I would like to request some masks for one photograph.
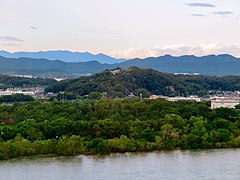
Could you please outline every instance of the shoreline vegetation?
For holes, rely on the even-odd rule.
[[[209,102],[198,102],[186,101],[170,102],[164,99],[152,100],[146,99],[142,101],[138,99],[126,100],[102,100],[86,102],[69,102],[65,103],[55,102],[48,103],[38,102],[33,102],[22,104],[15,104],[12,106],[0,106],[0,160],[22,157],[68,156],[99,154],[119,153],[130,152],[143,152],[159,150],[188,149],[240,148],[240,109],[238,105],[235,109],[222,108],[211,110]]]

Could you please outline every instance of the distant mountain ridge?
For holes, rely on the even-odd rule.
[[[58,60],[39,59],[29,58],[9,58],[1,57],[0,55],[0,74],[15,75],[32,75],[38,77],[61,77],[66,74],[66,75],[73,74],[92,74],[106,69],[110,66],[106,64],[102,64],[97,61],[81,62],[65,62]]]
[[[2,51],[4,50],[0,51],[0,56],[6,57],[9,58],[20,58],[24,57],[29,58],[42,59],[40,58],[51,60],[60,60],[66,62],[80,62],[97,61],[103,64],[105,63],[109,64],[120,63],[125,61],[125,59],[117,59],[106,55],[101,53],[95,55],[88,52],[73,52],[65,50],[42,51],[34,52],[17,52],[11,53],[7,51]]]
[[[192,55],[188,55],[176,57],[169,55],[162,56],[158,57],[151,57],[144,59],[138,59],[138,58],[131,60],[126,61],[120,64],[119,67],[126,67],[135,66],[141,68],[151,68],[157,70],[161,72],[174,73],[190,73],[188,74],[198,73],[208,75],[224,76],[225,75],[240,75],[240,59],[227,54],[223,54],[221,55],[211,55],[199,57]]]
[[[230,75],[240,76],[240,59],[226,54],[221,55],[210,55],[206,56],[198,57],[191,55],[185,56],[175,57],[168,55],[157,57],[151,57],[144,59],[135,59],[129,60],[119,63],[111,64],[101,63],[97,61],[79,62],[65,62],[58,60],[39,59],[29,58],[10,58],[0,57],[0,74],[16,74],[31,75],[41,77],[46,74],[47,74],[53,77],[59,77],[59,75],[68,74],[92,74],[100,72],[107,69],[113,69],[117,67],[126,68],[134,66],[141,68],[149,68],[154,69],[161,72],[174,73],[187,73],[192,74],[197,73],[205,75],[219,76],[223,76]]]

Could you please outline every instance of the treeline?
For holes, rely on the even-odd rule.
[[[13,94],[15,95],[10,95],[0,96],[0,104],[3,103],[9,103],[24,102],[30,102],[35,100],[32,96],[21,94]]]
[[[43,86],[47,86],[56,83],[56,80],[52,79],[34,78],[30,78],[20,77],[4,75],[0,75],[0,89],[11,88],[22,87],[22,88],[26,87]]]
[[[180,96],[198,95],[202,96],[207,95],[210,90],[223,91],[236,91],[240,89],[240,77],[238,76],[214,77],[216,76],[190,75],[175,75],[166,73],[162,73],[151,69],[141,69],[134,67],[130,67],[127,72],[117,74],[113,75],[109,70],[96,74],[86,77],[82,77],[78,79],[62,81],[49,86],[46,90],[48,92],[58,92],[62,91],[69,92],[82,96],[87,95],[92,92],[107,93],[107,95],[114,97],[123,97],[131,93],[137,96],[141,93],[143,97],[147,97],[151,94],[154,94],[170,96]]]
[[[142,102],[136,99],[134,100],[101,100],[93,102],[77,103],[61,103],[57,102],[47,103],[34,102],[25,104],[16,104],[10,107],[4,106],[0,107],[0,159],[5,159],[24,156],[41,155],[47,154],[64,155],[89,154],[119,152],[124,152],[147,151],[178,148],[185,149],[214,148],[240,147],[240,113],[239,109],[231,109],[223,108],[212,110],[209,107],[209,102],[198,103],[189,101],[170,102],[165,100],[145,100]]]

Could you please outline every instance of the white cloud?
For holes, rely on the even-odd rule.
[[[0,36],[0,40],[5,41],[10,41],[23,42],[23,40],[17,38],[12,36]]]
[[[202,14],[192,14],[192,16],[199,17],[204,17],[206,15]]]
[[[207,3],[188,3],[190,4],[185,4],[191,7],[216,7],[216,5]]]
[[[37,27],[34,26],[30,26],[30,29],[35,30],[37,30]]]
[[[125,50],[116,50],[111,52],[110,55],[117,58],[128,58],[126,59],[137,58],[155,57],[162,56],[168,54],[175,56],[187,55],[191,55],[202,56],[212,54],[230,54],[237,57],[240,57],[240,47],[233,45],[226,45],[215,43],[211,43],[213,44],[202,44],[195,46],[193,46],[186,44],[169,45],[165,46],[156,46],[150,49],[146,49],[138,47],[139,48],[132,48]]]
[[[1,45],[6,46],[10,46],[14,47],[21,46],[19,44],[11,43],[4,43]]]
[[[234,12],[230,11],[217,11],[219,12],[214,12],[214,14],[221,15],[222,16],[226,16],[234,14]]]

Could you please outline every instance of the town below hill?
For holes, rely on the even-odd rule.
[[[110,99],[147,99],[145,98],[156,99],[160,98],[172,101],[187,100],[199,102],[204,101],[211,101],[212,108],[226,107],[233,108],[240,103],[240,95],[239,91],[240,87],[240,77],[238,76],[215,77],[211,76],[173,74],[163,73],[150,69],[140,69],[136,67],[129,68],[117,68],[112,70],[108,70],[89,76],[60,81],[49,79],[16,77],[8,76],[0,76],[0,96],[10,96],[20,94],[32,96],[33,98],[45,101],[76,102],[89,100]],[[16,100],[21,102],[21,98],[18,96],[13,96],[16,98],[5,97],[1,97],[0,102],[6,103],[10,103]],[[28,99],[32,101],[34,99],[23,98],[24,101]]]

